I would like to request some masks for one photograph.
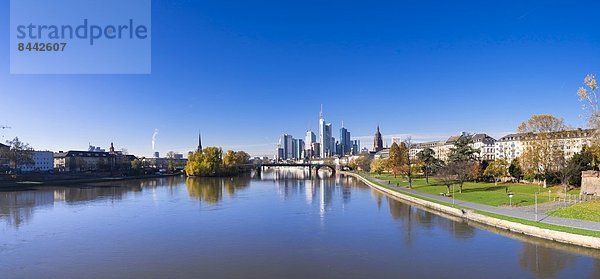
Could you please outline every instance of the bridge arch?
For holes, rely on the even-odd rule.
[[[336,173],[336,168],[334,166],[325,164],[321,165],[322,164],[319,164],[315,166],[315,170],[318,172],[321,168],[329,168],[334,176]]]

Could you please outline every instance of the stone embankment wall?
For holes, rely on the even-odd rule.
[[[600,195],[600,172],[596,171],[583,171],[582,174],[582,179],[581,192],[580,190],[581,195],[589,194]]]
[[[472,221],[502,229],[531,236],[568,244],[580,246],[589,248],[600,249],[600,238],[569,233],[545,229],[496,218],[491,217],[477,213],[469,209],[459,209],[414,197],[402,193],[382,186],[368,180],[360,175],[350,172],[340,171],[341,174],[352,176],[360,180],[371,187],[384,193],[396,199],[408,201],[440,212],[459,217]]]

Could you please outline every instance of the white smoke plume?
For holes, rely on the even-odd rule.
[[[157,129],[155,129],[153,134],[152,137],[152,150],[155,151],[155,146],[157,137],[159,133],[159,130]]]

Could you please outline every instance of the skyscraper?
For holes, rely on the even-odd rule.
[[[374,138],[374,151],[377,152],[383,150],[383,141],[382,136],[380,132],[379,126],[378,124],[377,129]]]
[[[331,155],[332,141],[331,143],[332,134],[332,130],[331,123],[326,123],[324,119],[323,114],[322,106],[321,105],[321,110],[319,116],[319,141],[321,149],[321,150],[320,154],[321,158],[325,158]]]
[[[356,155],[360,154],[361,151],[360,146],[360,140],[353,140],[352,143],[352,149],[351,153],[352,155]]]
[[[293,139],[292,135],[287,134],[283,134],[280,139],[280,147],[283,151],[283,153],[280,159],[284,160],[293,159],[293,153],[294,155],[293,148]]]
[[[305,138],[305,157],[311,158],[318,154],[316,152],[313,148],[313,143],[316,143],[316,136],[311,130],[307,130]]]
[[[340,136],[339,140],[340,146],[340,150],[338,153],[340,156],[349,155],[351,154],[352,144],[350,138],[350,133],[343,125],[343,121],[342,123],[342,127],[340,130]]]

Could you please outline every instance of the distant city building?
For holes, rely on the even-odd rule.
[[[304,159],[305,155],[305,144],[303,139],[294,139],[294,148],[295,146],[294,153],[294,159]]]
[[[321,154],[321,147],[320,143],[316,142],[315,141],[312,145],[312,149],[314,153],[314,154],[315,157],[319,157],[319,154]]]
[[[313,158],[318,155],[317,154],[313,148],[313,143],[316,143],[316,135],[310,130],[309,129],[306,133],[305,138],[305,155],[303,155],[307,158]]]
[[[160,158],[160,153],[157,151],[153,153],[154,158]]]
[[[351,136],[350,132],[344,127],[342,122],[342,128],[340,128],[340,136],[339,141],[340,145],[340,149],[338,153],[341,156],[351,155],[352,151],[352,147]]]
[[[6,158],[1,156],[1,151],[7,151],[11,148],[8,146],[0,143],[0,168],[8,168],[9,166],[9,160]]]
[[[374,143],[373,150],[376,152],[378,152],[384,149],[383,143],[383,139],[381,134],[380,131],[379,125],[378,124],[374,138]]]
[[[413,159],[415,159],[417,154],[424,149],[429,148],[433,150],[436,158],[443,161],[447,161],[452,149],[459,140],[469,140],[472,142],[469,144],[472,148],[480,150],[477,154],[479,160],[493,161],[496,158],[494,148],[496,140],[488,135],[483,133],[476,134],[472,135],[463,131],[461,134],[449,137],[446,141],[435,141],[419,143],[416,143],[412,145],[409,156]]]
[[[91,152],[105,152],[105,149],[99,148],[101,147],[94,146],[90,144],[88,147],[88,151]]]
[[[326,158],[331,156],[331,151],[334,146],[334,142],[332,142],[332,128],[331,123],[326,123],[323,116],[323,112],[322,107],[319,116],[319,141],[321,149],[320,152],[320,158]]]
[[[284,134],[281,136],[280,143],[281,141],[281,146],[283,149],[283,155],[282,159],[284,160],[288,160],[293,158],[293,153],[294,155],[293,149],[293,145],[294,139],[293,141],[293,136],[288,134]]]
[[[351,153],[352,155],[356,155],[360,154],[360,140],[352,140],[352,146]]]
[[[53,163],[55,171],[64,172],[75,172],[98,171],[127,171],[131,169],[131,163],[136,157],[132,155],[125,155],[120,151],[116,151],[112,143],[109,152],[81,151],[73,150],[65,152],[61,151],[53,154]]]
[[[50,151],[32,151],[31,154],[32,164],[22,164],[16,167],[17,169],[23,172],[45,172],[50,171],[54,169],[54,153]]]
[[[471,141],[472,139],[473,148],[479,150],[478,156],[480,160],[489,161],[495,161],[495,144],[496,140],[488,135],[481,133],[480,134],[476,134],[472,136]]]

